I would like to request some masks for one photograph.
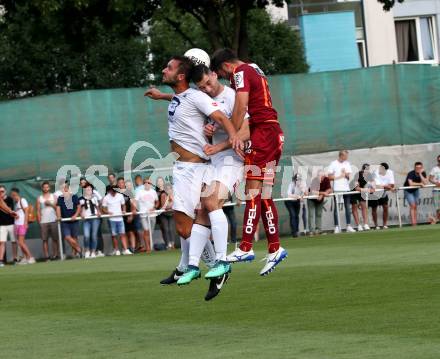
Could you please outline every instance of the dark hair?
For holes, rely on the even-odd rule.
[[[19,189],[15,187],[11,188],[10,192],[16,192],[18,195],[20,193]]]
[[[117,176],[113,173],[110,173],[106,176],[108,177],[112,176],[115,177]]]
[[[437,157],[438,160],[440,157],[440,153]]]
[[[414,166],[423,166],[423,163],[419,161],[415,162]]]
[[[225,49],[220,49],[214,52],[211,59],[211,63],[210,67],[212,71],[218,71],[224,62],[233,62],[239,60],[235,52],[232,50],[228,48],[223,48]]]
[[[116,191],[115,190],[113,186],[114,185],[107,185],[106,188],[106,194],[112,192]]]
[[[364,163],[362,166],[362,170],[364,170],[371,165],[367,164],[369,163]]]
[[[86,187],[90,187],[94,190],[95,188],[93,184],[87,181],[85,185],[84,184],[83,189],[88,188]]]
[[[194,63],[187,57],[183,56],[176,56],[178,55],[171,57],[171,60],[175,60],[179,62],[178,69],[178,74],[184,74],[187,81],[188,82],[190,82],[192,73],[194,67]]]
[[[197,83],[201,81],[205,75],[209,75],[210,74],[210,70],[207,66],[203,64],[199,64],[199,65],[194,66],[192,73],[192,77],[191,78],[194,83]]]
[[[118,177],[117,179],[117,183],[118,182],[121,180],[125,181],[123,177]]]
[[[50,187],[50,183],[47,181],[43,181],[41,185],[41,188],[46,185],[49,185]]]
[[[138,175],[135,176],[135,180],[137,178],[141,178],[142,180],[142,176],[138,174]]]
[[[389,169],[389,165],[386,163],[384,162],[380,164],[383,168],[384,167],[385,170],[388,170]]]

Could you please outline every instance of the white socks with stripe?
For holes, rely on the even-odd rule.
[[[222,209],[218,209],[209,213],[209,219],[210,217],[212,235],[214,243],[215,251],[215,256],[216,260],[220,260],[225,261],[226,259],[227,250],[228,228],[228,223],[227,218]]]

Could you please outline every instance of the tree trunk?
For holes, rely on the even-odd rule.
[[[208,37],[211,45],[214,51],[223,47],[221,41],[222,35],[219,28],[219,23],[220,15],[214,4],[209,3],[206,7],[206,11],[205,16],[207,28]]]
[[[249,61],[249,41],[247,29],[247,17],[249,9],[249,8],[245,7],[241,7],[240,10],[240,16],[239,37],[239,41],[237,54],[240,59],[244,61]]]

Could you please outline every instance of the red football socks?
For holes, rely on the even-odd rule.
[[[279,249],[280,245],[279,237],[278,214],[277,209],[273,200],[274,199],[263,199],[261,202],[262,207],[262,211],[261,215],[265,230],[268,243],[268,253],[274,253]]]
[[[244,211],[243,230],[242,241],[240,245],[240,249],[246,252],[250,251],[252,249],[254,234],[255,234],[260,217],[261,213],[261,194],[259,194],[251,199],[246,201],[246,206]]]

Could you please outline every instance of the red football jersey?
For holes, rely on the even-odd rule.
[[[248,111],[250,116],[249,120],[249,124],[252,125],[260,124],[266,122],[278,122],[277,112],[272,106],[272,102],[267,79],[263,71],[255,64],[242,64],[236,68],[231,78],[231,87],[237,92],[249,92]]]

